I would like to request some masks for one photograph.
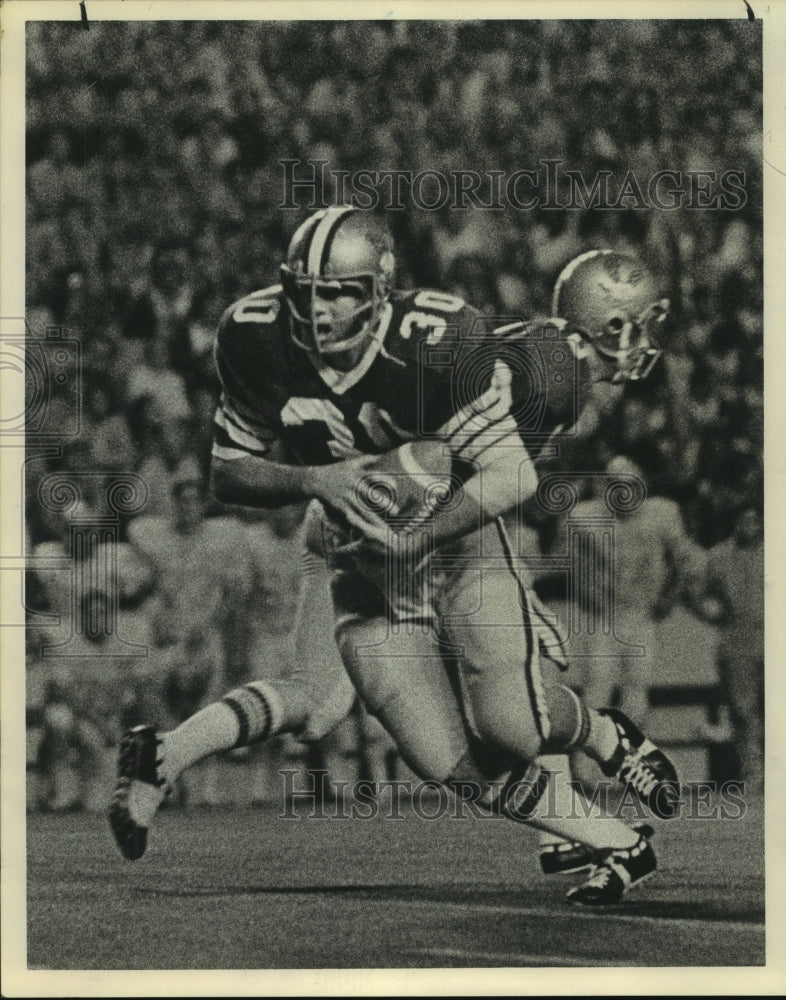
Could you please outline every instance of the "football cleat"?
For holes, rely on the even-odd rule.
[[[577,905],[594,906],[612,905],[619,902],[633,888],[642,884],[654,875],[657,867],[656,858],[648,837],[643,834],[637,843],[631,848],[612,850],[603,855],[598,856],[598,861],[586,881],[570,890],[566,896],[567,901]]]
[[[162,761],[156,758],[161,742],[152,726],[139,726],[125,733],[120,744],[118,763],[118,778],[108,811],[108,818],[116,842],[123,856],[129,860],[138,860],[146,851],[148,827],[165,796],[169,791],[163,778],[159,776],[158,767]]]
[[[641,801],[658,817],[664,819],[672,818],[677,812],[680,800],[680,787],[676,770],[666,755],[640,732],[628,717],[617,709],[601,709],[599,713],[612,719],[618,732],[619,744],[611,759],[600,766],[604,774],[614,777],[633,790]]]
[[[539,852],[540,862],[543,873],[547,875],[562,874],[573,874],[591,868],[597,859],[597,851],[582,842],[576,841],[563,841],[542,845]],[[641,835],[649,839],[655,834],[653,828],[647,824],[634,824],[632,828]]]

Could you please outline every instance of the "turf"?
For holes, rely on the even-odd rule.
[[[399,819],[284,818],[276,808],[164,810],[157,819],[145,858],[132,864],[118,856],[103,815],[28,816],[28,965],[41,969],[222,969],[546,966],[755,965],[765,961],[762,809],[751,807],[743,820],[685,820],[659,823],[655,834],[660,866],[656,877],[616,907],[600,913],[572,908],[563,899],[571,879],[542,876],[538,868],[535,833],[504,820],[423,820],[404,804]]]

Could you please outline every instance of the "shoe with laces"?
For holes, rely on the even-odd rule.
[[[654,875],[657,866],[656,857],[648,837],[642,835],[639,840],[633,847],[625,849],[616,849],[597,856],[598,860],[586,881],[570,890],[565,898],[573,904],[587,906],[602,906],[616,904],[635,887],[642,884]]]
[[[591,868],[596,861],[597,851],[582,842],[565,840],[542,845],[539,850],[540,863],[543,873],[547,875],[562,874],[573,874]],[[641,835],[650,838],[654,835],[654,831],[650,824],[633,824],[633,829]]]
[[[146,851],[148,827],[169,790],[158,769],[161,763],[158,754],[161,741],[151,726],[139,726],[125,733],[120,743],[118,763],[118,778],[108,811],[108,818],[116,842],[123,856],[129,860],[138,860]]]
[[[666,755],[654,744],[621,712],[615,709],[601,709],[599,713],[612,719],[617,730],[619,741],[617,749],[611,759],[600,766],[604,774],[615,777],[625,785],[633,789],[640,800],[659,818],[666,819],[676,815],[680,799],[680,786],[675,768]]]

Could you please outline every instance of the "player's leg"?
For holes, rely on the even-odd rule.
[[[584,703],[590,706],[606,706],[612,704],[614,695],[621,682],[621,662],[618,655],[618,646],[614,638],[604,633],[598,616],[591,631],[589,627],[571,636],[571,648],[576,651],[577,681]],[[588,788],[595,786],[602,775],[596,762],[580,752],[575,752],[572,759],[573,769],[576,779]]]
[[[370,722],[380,720],[393,737],[404,759],[417,775],[452,784],[458,782],[474,786],[474,792],[510,776],[509,760],[484,753],[482,763],[475,758],[467,740],[466,721],[455,689],[444,669],[444,651],[431,632],[431,607],[416,585],[393,605],[396,626],[389,624],[390,593],[385,601],[366,579],[347,567],[333,572],[332,593],[338,622],[337,637],[349,673],[365,704],[371,709]],[[567,756],[550,758],[552,772],[547,779],[555,788],[549,788],[547,798],[557,802],[565,817],[576,811]],[[586,845],[573,840],[552,861],[549,871],[574,871],[587,867],[594,857]],[[478,796],[482,804],[488,805],[496,791],[491,788]],[[614,844],[613,837],[600,837],[603,848]],[[567,835],[579,835],[582,829],[574,824]],[[516,616],[515,632],[520,632],[520,616]],[[305,656],[295,658],[301,665],[307,661]],[[308,630],[298,630],[298,635],[309,636]],[[603,828],[613,833],[613,822]],[[590,813],[586,804],[581,815]]]
[[[296,618],[294,666],[286,676],[270,680],[255,680],[232,689],[223,697],[201,709],[172,730],[159,734],[151,726],[140,726],[124,735],[120,746],[117,783],[109,809],[110,824],[121,852],[132,861],[142,856],[146,848],[147,831],[160,805],[179,776],[198,761],[220,752],[263,742],[282,732],[291,732],[306,740],[318,740],[338,724],[351,708],[355,694],[337,655],[332,637],[333,627],[324,568],[316,557],[305,554]]]
[[[584,662],[580,643],[576,660],[571,659],[568,671],[568,660],[564,652],[564,638],[558,628],[556,615],[546,608],[532,592],[528,591],[533,610],[544,625],[537,632],[544,654],[540,661],[544,686],[548,689],[569,680],[571,687],[582,686],[583,679],[581,668]],[[574,765],[567,753],[550,753],[539,756],[539,762],[548,775],[548,786],[543,796],[550,809],[561,815],[569,815],[581,808],[581,815],[589,815],[591,811],[578,783],[574,782]],[[596,852],[583,842],[569,839],[544,829],[539,834],[539,855],[541,867],[545,874],[569,874],[585,870],[592,867]],[[572,649],[576,649],[576,640],[583,637],[574,635]],[[605,704],[606,699],[590,703]],[[526,587],[526,577],[521,581]]]
[[[619,772],[625,763],[624,777],[643,767],[639,749],[645,742],[621,715],[591,712],[571,690],[560,684],[546,686],[541,673],[540,629],[549,627],[511,569],[500,568],[497,560],[487,558],[495,552],[491,545],[475,560],[451,575],[442,596],[444,609],[450,609],[442,621],[450,641],[462,645],[461,669],[471,720],[481,740],[518,759],[520,767],[545,751],[565,751],[574,746],[585,746],[610,774]],[[568,839],[584,842],[599,851],[612,849],[615,868],[609,868],[606,899],[574,896],[576,902],[608,902],[620,897],[631,883],[640,881],[654,869],[655,861],[648,839],[618,820],[577,813],[573,789],[570,813],[557,808],[533,817],[532,824]],[[631,868],[631,877],[626,881],[616,869]],[[630,750],[620,760],[623,737]]]
[[[541,830],[539,837],[539,860],[544,874],[571,874],[591,867],[594,859],[594,850],[580,841],[570,840],[549,831]],[[548,775],[549,786],[544,794],[546,801],[553,804],[554,809],[568,815],[576,805],[574,800],[578,786],[574,784],[575,772],[571,757],[566,753],[540,755],[539,762]],[[547,688],[568,680],[573,688],[582,686],[582,672],[583,658],[579,655],[575,659],[571,658],[568,673],[564,674],[564,667],[548,656],[541,659],[544,684]],[[574,643],[571,648],[576,649],[574,635]]]
[[[486,527],[479,542],[473,539],[475,558],[462,559],[457,570],[450,573],[440,596],[443,626],[450,641],[463,647],[461,662],[462,680],[476,731],[484,741],[529,762],[539,753],[580,749],[599,763],[603,772],[628,784],[657,815],[672,815],[677,794],[676,777],[669,761],[620,711],[590,708],[576,693],[562,684],[544,685],[541,668],[541,649],[553,658],[555,645],[540,638],[550,627],[533,595],[521,585],[506,534],[501,529],[494,534]]]
[[[344,621],[337,634],[338,644],[349,675],[367,711],[381,723],[394,740],[401,756],[414,773],[424,779],[446,782],[455,770],[456,765],[468,752],[467,734],[459,705],[443,664],[440,648],[433,634],[420,630],[394,629],[385,617]]]
[[[374,783],[396,778],[398,753],[394,742],[379,720],[368,712],[362,703],[358,701],[355,715],[359,769],[359,776]]]
[[[561,684],[545,685],[539,636],[540,625],[528,596],[505,566],[500,568],[487,559],[481,569],[464,568],[450,577],[443,598],[451,613],[442,620],[448,639],[464,651],[459,660],[463,691],[466,698],[470,722],[481,741],[524,768],[543,753],[557,753],[569,749],[579,735],[577,696]],[[596,824],[591,817],[573,817],[574,807],[564,793],[559,807],[533,825],[552,827],[552,832],[601,848],[609,846],[630,847],[636,838],[624,823]],[[566,791],[573,792],[556,769],[552,779]]]
[[[539,765],[511,767],[504,754],[485,754],[468,740],[460,707],[442,664],[435,655],[439,647],[425,635],[390,634],[388,622],[379,618],[345,629],[339,637],[347,668],[367,706],[382,722],[394,738],[404,760],[419,777],[438,781],[465,797],[468,792],[479,805],[539,829],[545,829],[594,846],[598,863],[588,883],[572,891],[571,902],[601,905],[617,902],[629,888],[645,880],[657,866],[649,839],[650,830],[639,832],[612,818],[576,814],[576,800],[571,801],[569,813],[563,801],[559,815],[537,813],[538,800],[546,788]],[[603,886],[597,886],[603,872]]]
[[[582,754],[578,755],[578,771],[568,753],[540,755],[538,761],[548,775],[548,786],[543,795],[549,809],[560,815],[578,814],[586,817],[593,813],[593,808],[582,786],[582,780],[586,779],[588,787],[592,790],[601,774],[596,764]],[[545,874],[572,874],[591,868],[596,858],[596,852],[581,840],[571,840],[546,830],[541,830],[539,838],[539,855],[541,867]],[[541,663],[546,689],[561,683],[565,678],[551,658],[542,658]],[[632,824],[631,829],[649,838],[653,835],[653,828],[646,823]],[[594,814],[605,819],[607,813],[596,804],[594,808]],[[571,662],[568,678],[576,671],[580,683],[581,674]]]

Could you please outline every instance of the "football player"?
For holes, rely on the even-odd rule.
[[[330,561],[338,646],[349,677],[367,708],[380,719],[414,772],[466,794],[469,788],[488,809],[535,824],[602,853],[589,880],[569,896],[577,903],[613,903],[656,869],[649,837],[611,820],[596,826],[563,816],[532,818],[544,786],[538,755],[580,748],[635,792],[659,816],[673,815],[678,795],[675,771],[666,757],[618,711],[590,709],[564,684],[543,684],[541,657],[563,658],[551,623],[523,582],[501,518],[534,492],[537,479],[529,448],[576,418],[568,374],[576,357],[586,380],[616,383],[645,376],[658,354],[651,335],[668,308],[648,271],[632,258],[598,250],[569,264],[557,284],[554,302],[571,323],[550,326],[552,366],[543,364],[543,345],[523,323],[489,324],[460,298],[430,290],[394,291],[392,245],[383,225],[367,214],[343,207],[315,213],[294,234],[278,286],[247,296],[227,310],[218,329],[217,358],[223,393],[216,419],[213,484],[218,499],[251,506],[275,506],[315,499],[321,507],[322,541]],[[109,821],[125,857],[143,854],[148,826],[169,785],[183,769],[210,753],[259,741],[281,731],[307,729],[314,692],[293,678],[289,686],[260,681],[244,685],[162,737],[143,726],[124,737]],[[445,662],[455,662],[460,698]]]

